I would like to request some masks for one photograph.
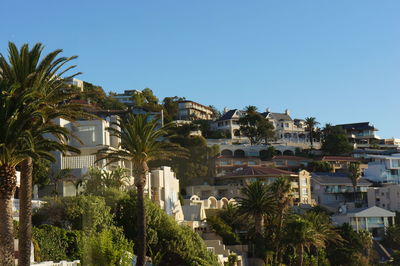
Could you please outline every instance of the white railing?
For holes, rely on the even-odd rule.
[[[20,203],[19,199],[13,199],[13,216],[16,217],[19,215]],[[45,201],[37,200],[32,200],[32,209],[39,208],[45,203]]]
[[[83,155],[81,156],[73,156],[63,157],[62,160],[61,168],[64,169],[76,169],[89,168],[94,165],[94,164],[96,160],[96,156],[94,155]]]
[[[33,266],[77,266],[81,265],[80,262],[80,260],[75,260],[71,262],[65,261],[61,261],[57,263],[58,262],[49,261],[43,262],[32,264],[30,265]]]

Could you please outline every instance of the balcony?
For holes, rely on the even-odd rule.
[[[90,167],[95,165],[96,157],[96,155],[83,155],[81,156],[73,156],[63,157],[61,161],[61,169],[75,169],[90,168]]]
[[[326,187],[325,189],[325,193],[334,193],[332,194],[339,193],[353,193],[353,187],[347,186],[343,187],[339,186],[333,186],[329,187]],[[357,187],[356,190],[356,192],[367,192],[368,187]]]

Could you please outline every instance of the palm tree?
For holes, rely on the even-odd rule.
[[[0,70],[0,240],[0,265],[14,265],[14,244],[13,229],[12,200],[16,187],[16,166],[32,154],[32,135],[25,130],[30,126],[31,119],[41,115],[33,111],[28,103],[35,101],[35,97],[29,93],[19,94],[15,97],[20,85],[8,86],[5,83]]]
[[[45,56],[40,60],[43,49],[43,46],[39,43],[33,46],[30,51],[28,44],[22,45],[19,51],[14,43],[9,43],[9,57],[8,62],[4,56],[0,55],[0,65],[1,79],[4,87],[11,87],[15,84],[18,84],[18,90],[15,91],[15,97],[20,97],[21,95],[30,94],[34,95],[33,100],[24,104],[29,104],[29,108],[24,107],[36,114],[36,119],[32,114],[30,122],[24,129],[27,133],[31,135],[30,150],[31,154],[27,156],[21,163],[20,208],[19,265],[29,265],[30,256],[31,230],[31,208],[32,186],[32,158],[42,158],[55,161],[49,151],[54,150],[64,151],[68,150],[77,152],[77,150],[61,143],[68,138],[68,131],[51,123],[52,119],[60,117],[73,117],[72,113],[81,115],[82,112],[78,110],[79,106],[64,103],[69,99],[71,99],[74,95],[67,91],[68,86],[66,82],[79,73],[65,78],[61,77],[68,71],[76,66],[72,66],[62,69],[65,64],[76,57],[57,57],[63,50],[56,50]],[[56,140],[50,140],[43,138],[43,134],[52,134]],[[19,149],[25,149],[23,146]]]
[[[313,246],[321,247],[323,242],[310,222],[295,215],[295,218],[286,225],[285,238],[286,242],[288,246],[293,248],[298,257],[298,261],[297,266],[303,266],[304,254],[305,250],[309,250]]]
[[[318,122],[317,122],[315,117],[308,117],[306,118],[305,119],[305,124],[309,132],[310,146],[312,150],[313,148],[313,135],[315,127],[320,123]]]
[[[162,159],[167,160],[177,156],[183,156],[182,150],[173,144],[162,141],[163,136],[167,135],[167,129],[170,125],[160,127],[159,119],[153,119],[148,115],[141,114],[137,115],[128,114],[126,120],[120,119],[112,124],[112,127],[108,128],[111,134],[121,139],[121,149],[115,150],[103,149],[98,152],[105,156],[101,159],[108,159],[110,163],[122,160],[127,160],[133,165],[134,181],[137,191],[138,202],[137,205],[138,217],[137,224],[138,228],[137,245],[137,265],[143,266],[145,262],[146,252],[146,222],[144,200],[144,188],[146,184],[146,180],[149,170],[148,163],[153,160]]]
[[[275,243],[276,247],[274,257],[274,263],[276,264],[281,261],[282,249],[281,245],[282,239],[282,233],[284,222],[285,216],[287,215],[289,207],[292,203],[291,184],[290,180],[286,178],[282,177],[274,181],[269,188],[276,202],[276,226]]]
[[[348,175],[351,180],[353,186],[353,190],[354,202],[356,202],[356,190],[358,181],[361,177],[361,173],[360,164],[359,162],[352,162],[354,163],[350,163],[348,170]]]
[[[267,185],[258,180],[241,189],[241,193],[244,195],[238,199],[239,211],[243,214],[250,216],[254,219],[255,231],[258,235],[262,235],[264,230],[264,216],[270,212],[274,210],[275,206],[273,196],[270,192]]]
[[[51,171],[50,178],[51,182],[54,187],[52,194],[56,197],[58,196],[58,186],[59,182],[68,179],[74,179],[75,177],[73,174],[72,176],[71,169],[66,168],[68,169],[62,169],[56,172]]]

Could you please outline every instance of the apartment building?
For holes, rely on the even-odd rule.
[[[56,161],[52,166],[51,171],[54,175],[62,169],[71,169],[71,176],[75,177],[68,180],[60,181],[60,184],[58,193],[62,196],[75,196],[77,191],[75,182],[85,174],[89,168],[95,166],[107,170],[111,170],[118,166],[130,169],[131,167],[129,162],[119,162],[108,165],[106,165],[106,161],[103,160],[96,162],[99,159],[101,159],[100,155],[96,154],[99,150],[105,148],[118,149],[120,144],[120,139],[115,136],[112,136],[106,128],[112,126],[112,122],[117,120],[118,116],[110,116],[105,119],[93,120],[81,120],[72,122],[61,118],[55,120],[55,123],[68,129],[76,137],[70,139],[67,144],[80,150],[80,154],[68,152],[65,154],[58,152],[54,152],[54,154]],[[45,189],[40,192],[41,197],[45,194],[50,192]]]
[[[178,222],[183,222],[184,218],[184,214],[178,195],[180,191],[179,185],[179,181],[176,177],[175,173],[171,169],[171,167],[163,166],[158,169],[152,170],[148,182],[148,186],[151,190],[150,198],[160,206],[166,213],[174,218]]]
[[[375,131],[379,130],[373,126],[370,122],[361,122],[361,123],[339,124],[338,126],[342,127],[346,133],[350,143],[352,143],[358,148],[365,148],[370,147],[370,146],[375,144],[379,144],[380,137],[376,135]]]
[[[280,169],[290,171],[298,171],[307,167],[309,163],[313,161],[312,159],[298,156],[279,155],[272,157],[272,161],[274,165],[274,166]]]
[[[353,187],[351,180],[346,173],[312,173],[312,178],[311,178],[313,198],[319,204],[332,210],[335,210],[343,204],[349,202],[354,202]],[[357,183],[356,191],[357,195],[357,199],[362,202],[366,202],[368,187],[373,184],[366,179],[362,177]]]
[[[133,98],[134,95],[137,94],[141,94],[142,92],[138,90],[125,90],[124,93],[120,93],[118,94],[112,95],[113,98],[124,104],[128,106],[132,106],[135,104]]]
[[[208,107],[193,101],[190,101],[186,100],[184,101],[179,101],[178,104],[178,120],[213,120],[214,118],[214,113],[212,109]]]
[[[295,205],[304,204],[312,204],[311,193],[311,186],[310,175],[307,171],[303,170],[297,173],[286,171],[271,167],[255,166],[251,167],[245,167],[236,169],[234,172],[226,175],[213,178],[211,182],[203,182],[199,184],[188,186],[185,191],[190,195],[196,195],[202,198],[206,198],[213,196],[216,198],[234,198],[241,197],[241,190],[244,186],[256,181],[259,180],[267,184],[274,182],[277,178],[281,177],[289,179],[291,181],[291,185],[293,196],[293,202]]]
[[[370,160],[368,167],[365,171],[365,177],[376,182],[385,183],[389,183],[400,184],[400,153],[389,155],[369,155],[367,156]]]
[[[360,168],[362,172],[363,173],[368,166],[367,164],[363,164],[361,159],[356,158],[349,156],[325,156],[320,160],[323,161],[327,162],[331,165],[332,169],[332,172],[340,172],[344,173],[348,172],[349,167],[351,163],[360,163]]]
[[[392,211],[400,211],[400,185],[396,184],[386,184],[381,187],[372,187],[368,188],[367,196],[368,200],[368,206],[370,207],[375,206],[383,208]]]

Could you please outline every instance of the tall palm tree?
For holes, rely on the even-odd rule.
[[[7,86],[2,78],[0,70],[0,240],[0,265],[14,265],[14,246],[13,231],[12,200],[16,187],[16,166],[28,157],[32,156],[32,145],[33,137],[26,129],[30,127],[31,120],[42,115],[34,111],[29,104],[35,101],[35,97],[30,93],[20,94],[16,97],[20,85]]]
[[[109,159],[108,163],[124,160],[130,161],[133,166],[134,182],[136,187],[138,200],[137,207],[138,214],[137,219],[138,233],[136,246],[137,248],[137,265],[142,266],[145,264],[146,250],[146,222],[144,200],[144,190],[146,183],[146,179],[149,172],[148,162],[155,160],[167,160],[177,156],[183,156],[183,152],[174,144],[162,141],[163,137],[167,134],[167,129],[170,125],[160,127],[159,119],[153,119],[148,115],[144,114],[136,115],[129,114],[125,119],[119,119],[109,128],[110,134],[116,136],[121,139],[120,149],[116,150],[103,149],[98,152],[105,156],[101,159]]]
[[[82,113],[77,105],[64,104],[75,95],[67,91],[68,85],[65,83],[70,80],[75,74],[65,78],[61,76],[76,66],[71,66],[63,69],[64,64],[77,57],[57,57],[63,50],[56,50],[45,56],[41,59],[42,52],[44,47],[39,43],[35,45],[30,50],[27,44],[20,46],[22,47],[18,50],[14,43],[9,43],[9,56],[8,60],[2,55],[0,55],[0,65],[1,79],[4,87],[10,87],[14,84],[18,84],[18,90],[15,91],[15,98],[25,94],[34,94],[34,101],[26,102],[30,105],[28,109],[41,115],[38,117],[31,116],[30,124],[23,129],[32,134],[31,150],[37,158],[41,157],[53,161],[54,159],[48,151],[55,150],[65,151],[67,146],[62,145],[62,140],[69,136],[67,130],[53,124],[52,119],[60,117],[72,117],[74,112],[79,115]],[[21,163],[20,208],[19,265],[29,265],[31,236],[31,209],[32,187],[32,160],[33,156],[27,156]],[[43,134],[51,134],[55,136],[55,140],[47,140],[43,138]],[[70,147],[66,150],[78,151]]]
[[[356,192],[357,184],[360,178],[361,178],[361,174],[360,163],[358,162],[352,162],[354,163],[350,163],[348,170],[348,175],[351,180],[353,186],[353,190],[354,202],[356,202]]]
[[[297,255],[298,261],[297,265],[302,266],[304,259],[304,254],[305,250],[309,250],[311,246],[316,246],[320,247],[323,242],[310,222],[300,217],[296,217],[286,225],[285,238],[286,242],[288,246],[292,247]]]
[[[306,117],[305,120],[305,124],[309,132],[310,146],[312,150],[313,148],[313,136],[315,128],[319,123],[320,122],[317,122],[315,117]]]
[[[271,184],[270,188],[269,188],[276,202],[276,213],[275,218],[276,222],[275,245],[274,263],[276,264],[281,261],[282,249],[282,233],[285,217],[288,213],[289,207],[292,203],[291,184],[290,180],[284,177],[280,177]]]
[[[253,218],[255,226],[255,231],[258,235],[262,235],[264,230],[264,216],[273,211],[275,207],[273,196],[270,192],[267,185],[258,180],[241,189],[241,193],[243,196],[238,199],[239,209],[240,212]]]

